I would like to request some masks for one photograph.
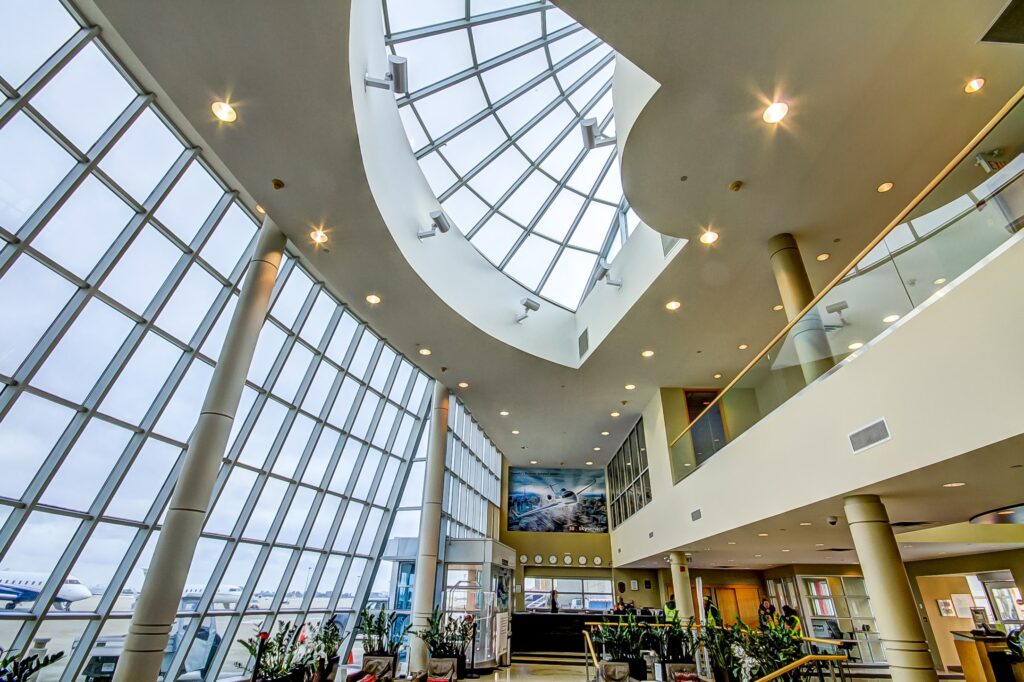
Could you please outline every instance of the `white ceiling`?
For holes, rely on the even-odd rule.
[[[784,325],[765,252],[765,239],[776,231],[793,230],[808,256],[829,249],[832,260],[808,265],[814,286],[826,284],[973,135],[1021,83],[1024,47],[976,43],[1003,1],[907,0],[899,4],[858,1],[777,3],[649,0],[640,14],[613,0],[560,0],[560,5],[664,84],[631,134],[624,161],[625,190],[646,220],[662,230],[691,237],[709,215],[721,226],[722,240],[714,249],[687,248],[670,264],[579,371],[552,364],[495,340],[448,307],[407,264],[383,221],[368,187],[355,130],[348,62],[349,3],[327,0],[282,3],[271,0],[87,0],[81,4],[118,53],[158,96],[158,103],[203,146],[214,165],[264,206],[334,290],[393,344],[451,387],[465,379],[472,387],[460,393],[469,408],[514,465],[533,459],[551,465],[607,460],[658,386],[722,386]],[[758,92],[793,83],[791,118],[772,136],[758,119]],[[230,94],[240,117],[232,126],[219,126],[210,113],[210,101]],[[315,251],[307,240],[311,224],[332,226],[331,248]],[[978,72],[991,79],[983,92],[969,98],[960,91],[964,79]],[[873,187],[883,179],[893,180],[897,190],[877,196]],[[748,184],[738,195],[724,190],[738,176]],[[371,290],[385,301],[373,309],[362,301]],[[662,306],[675,297],[684,304],[671,315]],[[435,351],[428,359],[415,354],[420,344]],[[284,191],[269,188],[274,177],[287,182]],[[650,361],[639,356],[646,347],[657,353]],[[778,15],[765,16],[757,8],[770,6]],[[697,86],[682,77],[704,74]],[[677,179],[689,175],[684,194]]]

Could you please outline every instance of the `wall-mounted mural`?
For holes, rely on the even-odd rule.
[[[509,468],[508,531],[544,532],[608,533],[608,525],[604,473],[599,471],[579,469],[537,468],[514,468]]]

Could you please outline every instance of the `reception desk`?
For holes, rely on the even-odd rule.
[[[1007,648],[1005,636],[976,634],[968,631],[951,631],[966,682],[1014,682],[1013,672],[1008,663],[1002,661],[1002,654]],[[990,656],[994,652],[998,653],[995,663]]]
[[[583,613],[517,612],[512,615],[511,626],[511,649],[513,653],[536,652],[565,652],[580,653],[584,651],[584,641],[582,633],[587,622],[618,621],[618,616],[602,613]],[[655,621],[654,616],[637,616],[638,621]]]

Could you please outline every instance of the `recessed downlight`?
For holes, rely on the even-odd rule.
[[[633,384],[627,384],[623,387],[627,390],[631,391],[636,389],[636,386]]]
[[[819,254],[816,257],[816,261],[821,262],[827,261],[830,257],[831,257],[829,253],[824,252]]]
[[[762,532],[763,533],[758,533],[758,537],[768,537],[768,533]]]
[[[539,462],[536,460],[530,460],[530,464],[536,465]]]
[[[418,351],[418,353],[422,356],[430,356],[432,353],[431,349],[425,347],[421,347]]]
[[[943,488],[957,488],[962,487],[967,484],[963,482],[951,482],[943,484]]]
[[[520,431],[516,429],[515,429],[510,432],[514,435],[519,435],[520,433]]]
[[[371,305],[376,305],[380,304],[382,300],[380,296],[376,294],[368,294],[365,298],[366,302]]]
[[[610,413],[610,415],[611,417],[616,418],[620,416],[620,413],[616,411],[614,411]]]
[[[255,207],[256,212],[262,215],[266,214],[266,210],[259,204],[257,203]]]
[[[734,541],[730,541],[726,544],[731,545],[735,545],[738,544]]]
[[[810,522],[800,522],[799,525],[802,526],[809,526],[813,524]]]
[[[756,558],[760,558],[764,555],[760,554],[755,554],[754,557]]]
[[[641,352],[641,356],[645,358],[649,358],[654,356],[654,351],[652,350],[644,350]]]
[[[720,379],[722,378],[722,374],[720,373],[715,373],[713,376],[714,379]]]
[[[782,311],[785,307],[781,304],[777,304],[772,307],[772,311],[777,312]]]
[[[942,285],[946,283],[948,281],[945,277],[936,278],[933,282],[934,285]]]
[[[593,446],[593,451],[597,452],[601,451],[601,448],[596,446],[594,448]]]
[[[325,244],[328,240],[328,236],[325,230],[321,227],[317,227],[312,230],[309,234],[310,238],[315,244],[320,245]]]
[[[467,382],[463,381],[458,383],[458,387],[464,389],[465,389],[469,388],[470,384]]]
[[[505,417],[509,416],[509,411],[505,410],[503,410],[499,412],[499,414],[500,416]]]
[[[593,461],[587,461],[584,463],[588,466],[592,466],[593,465]]]
[[[875,190],[879,193],[885,193],[889,191],[894,187],[894,182],[887,181],[880,184]]]
[[[738,345],[738,349],[741,350],[745,350],[749,348],[748,344],[744,343]]]
[[[1007,509],[1005,510],[1001,510],[997,512],[996,511],[997,515],[1007,516],[1015,514],[1015,510],[1011,509]]]
[[[901,316],[897,314],[891,314],[882,318],[882,322],[889,324],[893,323],[899,320]]]
[[[791,551],[790,549],[784,549],[786,548],[780,550],[782,551],[780,552],[787,553]]]
[[[848,345],[848,349],[851,350],[857,350],[863,347],[865,343],[857,341],[859,342],[854,342]]]
[[[788,113],[789,108],[787,103],[783,102],[774,102],[766,108],[761,116],[765,123],[776,124],[782,121]]]
[[[981,90],[984,86],[986,82],[984,78],[978,77],[972,79],[965,84],[964,88],[964,92],[968,94],[972,94]]]
[[[719,234],[715,231],[709,228],[704,230],[701,234],[699,238],[700,242],[706,245],[710,245],[716,242],[719,238]]]
[[[681,302],[676,300],[672,300],[665,304],[665,308],[670,311],[678,310],[681,306]]]
[[[237,113],[233,106],[225,101],[214,101],[211,106],[211,110],[218,120],[227,123],[234,122],[237,118]]]
[[[601,434],[603,436],[609,436],[610,434],[610,432],[606,431],[602,431]]]

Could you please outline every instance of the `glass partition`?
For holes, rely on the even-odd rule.
[[[790,322],[781,334],[683,429],[668,435],[674,479],[677,483],[727,444],[810,384],[870,349],[873,342],[896,330],[909,313],[934,302],[1009,241],[1016,240],[1024,221],[1024,105],[1017,104],[995,123],[973,149],[963,151],[958,162],[925,197],[902,214],[886,232],[797,318]],[[662,389],[667,421],[669,410],[679,408]]]

